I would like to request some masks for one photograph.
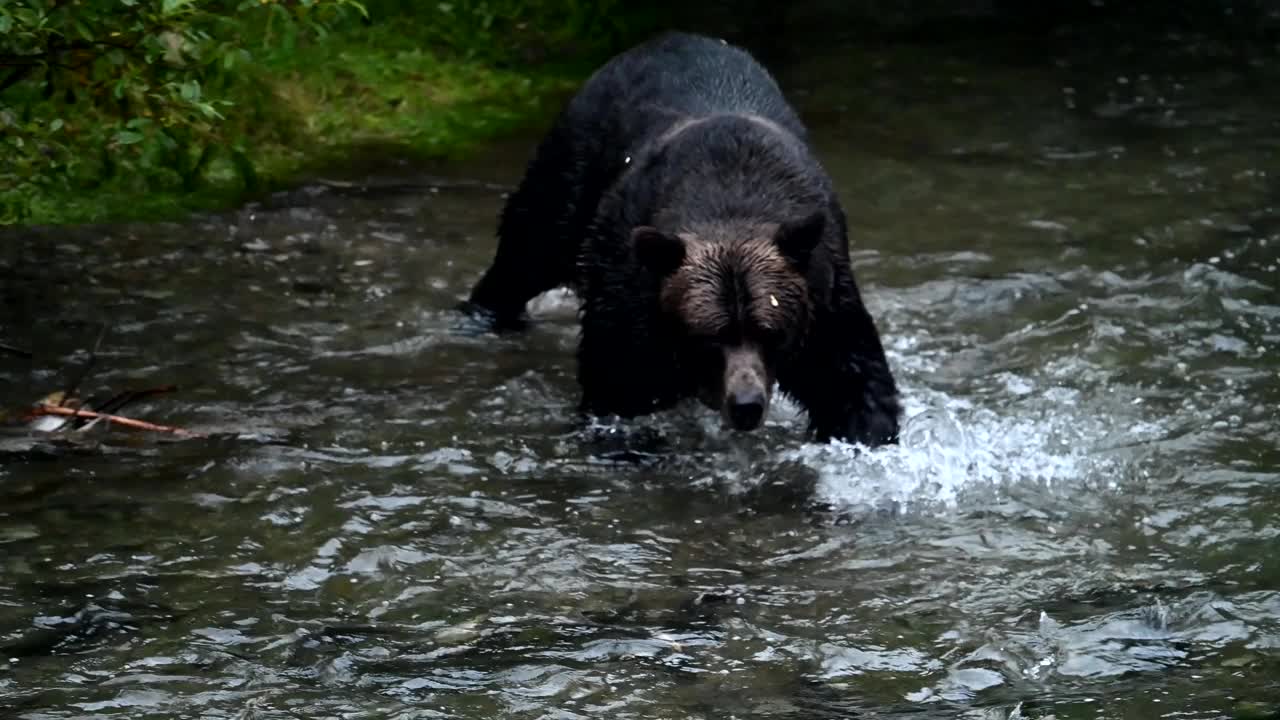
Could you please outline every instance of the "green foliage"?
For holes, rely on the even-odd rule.
[[[154,183],[170,181],[193,191],[217,153],[244,153],[244,129],[228,121],[227,88],[238,81],[238,75],[274,43],[294,42],[300,35],[322,35],[335,23],[354,22],[365,12],[356,0],[0,0],[0,135],[0,221],[20,220],[29,213],[33,197],[72,188],[91,189],[102,182],[122,177],[139,177]],[[275,26],[273,37],[245,30]]]
[[[547,98],[569,88],[605,55],[647,27],[649,22],[617,0],[455,0],[448,2],[325,0],[0,0],[0,222],[93,220],[170,215],[188,208],[223,204],[380,147],[427,156],[461,148],[542,114]]]
[[[371,17],[408,18],[421,29],[417,34],[432,47],[447,48],[461,57],[502,65],[550,56],[595,57],[627,42],[640,26],[653,19],[642,17],[636,7],[629,8],[620,0],[446,0],[441,2],[412,0],[370,0],[368,6]]]

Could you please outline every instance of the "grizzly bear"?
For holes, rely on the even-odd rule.
[[[872,446],[897,442],[900,410],[898,394],[875,323],[864,306],[850,264],[845,214],[829,178],[808,144],[806,129],[771,75],[743,49],[699,35],[669,31],[620,54],[597,70],[570,101],[536,150],[521,184],[509,197],[499,219],[497,253],[462,308],[501,329],[523,326],[526,301],[559,286],[571,287],[581,300],[578,369],[582,413],[629,418],[666,409],[687,398],[699,398],[735,430],[750,431],[763,424],[775,385],[806,411],[811,433],[819,441],[838,439]]]

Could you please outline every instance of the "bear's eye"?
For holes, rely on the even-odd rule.
[[[701,366],[707,368],[714,368],[723,360],[724,350],[724,345],[716,336],[698,335],[690,335],[687,339],[686,351],[689,358]]]
[[[728,338],[723,334],[703,334],[695,337],[695,342],[700,346],[707,349],[719,350],[728,344]]]
[[[764,324],[757,324],[749,333],[753,340],[765,348],[776,347],[785,343],[786,339],[786,333],[782,328]]]
[[[731,343],[729,328],[717,323],[713,324],[685,324],[685,337],[690,343],[703,347],[718,348]]]

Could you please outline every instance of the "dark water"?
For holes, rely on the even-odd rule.
[[[180,392],[131,407],[131,414],[216,435],[189,441],[101,428],[64,437],[18,432],[0,435],[0,709],[13,718],[1182,718],[1277,717],[1280,707],[1280,292],[1279,86],[1273,58],[1255,61],[1239,35],[1152,27],[1139,47],[1104,26],[982,36],[958,29],[946,43],[914,33],[801,46],[769,56],[810,123],[850,210],[858,271],[904,389],[909,417],[902,446],[868,453],[801,443],[794,409],[779,407],[763,435],[730,437],[697,407],[629,425],[574,428],[573,299],[559,293],[536,301],[537,327],[503,339],[457,333],[449,309],[488,261],[501,191],[483,185],[372,191],[317,185],[235,213],[168,225],[5,232],[0,250],[0,334],[37,352],[33,362],[0,355],[0,397],[12,408],[60,387],[84,360],[102,322],[110,323],[86,392],[178,383]],[[455,179],[514,183],[532,139],[519,139],[448,172]]]

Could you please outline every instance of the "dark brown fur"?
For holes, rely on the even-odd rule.
[[[806,281],[772,241],[779,228],[777,223],[704,224],[679,234],[685,245],[684,262],[664,281],[660,295],[661,311],[679,323],[681,333],[693,348],[691,362],[697,374],[698,396],[705,405],[722,413],[727,424],[733,424],[732,400],[757,394],[763,399],[762,417],[767,412],[776,376],[775,365],[781,355],[797,352],[813,313]]]
[[[670,32],[619,55],[596,72],[570,102],[538,148],[522,182],[503,209],[495,258],[463,306],[501,328],[521,327],[526,301],[561,284],[573,287],[582,299],[577,372],[583,413],[631,417],[656,412],[694,396],[720,410],[732,426],[746,430],[760,426],[774,384],[806,411],[814,438],[881,444],[896,440],[900,406],[875,323],[864,306],[849,260],[847,222],[837,194],[808,142],[806,129],[769,73],[744,51],[711,38]]]

